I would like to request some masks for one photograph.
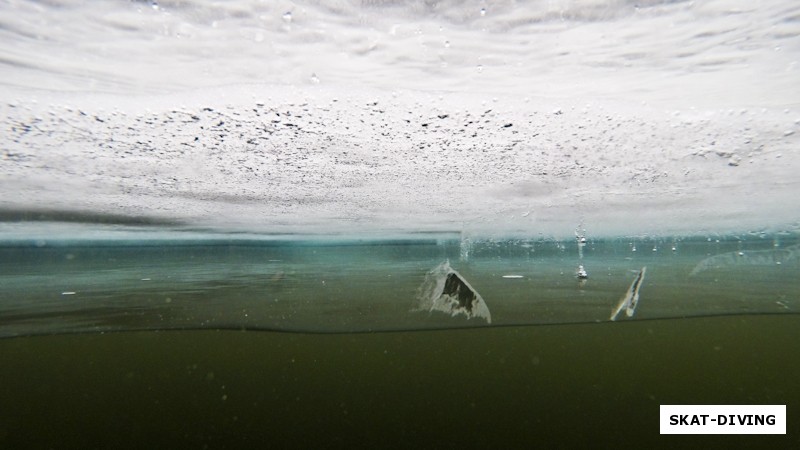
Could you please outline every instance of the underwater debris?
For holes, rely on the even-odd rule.
[[[583,223],[576,228],[575,233],[578,249],[578,255],[579,263],[578,267],[576,271],[576,276],[581,283],[582,286],[588,278],[588,273],[585,268],[583,264],[584,254],[583,250],[586,245],[587,241],[585,236],[587,231],[583,227]]]
[[[491,314],[485,302],[478,292],[456,271],[450,266],[449,261],[445,261],[427,273],[425,279],[418,289],[417,298],[418,302],[417,311],[440,311],[448,314],[453,317],[462,314],[469,319],[474,317],[485,319],[487,323],[491,324]]]
[[[619,304],[610,317],[610,321],[615,321],[623,308],[626,308],[626,317],[632,317],[638,304],[639,296],[639,291],[643,282],[646,270],[646,266],[639,271],[637,276],[628,289],[624,297],[621,299]]]
[[[582,229],[582,225],[575,229],[575,233],[576,239],[578,246],[579,260],[582,260],[584,256],[583,249],[587,245],[587,240],[585,236],[587,230]]]

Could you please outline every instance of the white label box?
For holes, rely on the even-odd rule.
[[[786,405],[660,405],[660,434],[786,434]]]

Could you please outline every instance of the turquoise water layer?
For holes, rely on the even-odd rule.
[[[237,329],[339,333],[618,321],[737,314],[792,314],[800,310],[800,284],[796,277],[800,265],[797,235],[769,235],[587,239],[465,238],[457,234],[419,234],[391,238],[327,236],[279,236],[259,234],[206,233],[120,226],[107,228],[103,232],[39,235],[8,234],[0,244],[0,336],[155,329]],[[465,314],[467,304],[450,311],[432,306],[447,301],[443,277],[436,288],[435,269],[445,262],[485,304],[491,318]],[[637,290],[634,304],[623,305],[634,284]]]

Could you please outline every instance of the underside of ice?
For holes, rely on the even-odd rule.
[[[800,3],[789,0],[692,2],[658,1],[492,2],[482,10],[470,2],[374,2],[370,1],[254,2],[159,1],[156,8],[142,2],[73,2],[62,4],[26,0],[0,3],[3,37],[0,41],[0,209],[19,211],[74,211],[79,214],[126,214],[201,226],[279,232],[459,231],[567,235],[579,221],[590,224],[596,235],[728,232],[767,228],[769,232],[800,228],[795,198],[800,186],[800,92],[797,87],[800,40],[796,26]]]

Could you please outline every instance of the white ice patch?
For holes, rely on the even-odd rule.
[[[713,269],[721,269],[735,267],[766,266],[773,266],[800,260],[800,246],[796,245],[782,249],[747,251],[729,252],[705,258],[696,265],[689,276],[694,276],[702,272]]]
[[[478,318],[485,319],[487,323],[491,325],[491,314],[485,302],[478,292],[456,271],[450,266],[449,261],[445,261],[427,273],[424,281],[418,290],[417,298],[418,302],[417,311],[440,311],[454,317],[463,314],[467,319]]]
[[[638,304],[639,298],[639,291],[643,282],[646,270],[646,267],[642,267],[638,274],[626,292],[625,296],[620,301],[618,305],[610,317],[610,321],[615,321],[622,310],[625,309],[626,315],[628,317],[632,317]]]

